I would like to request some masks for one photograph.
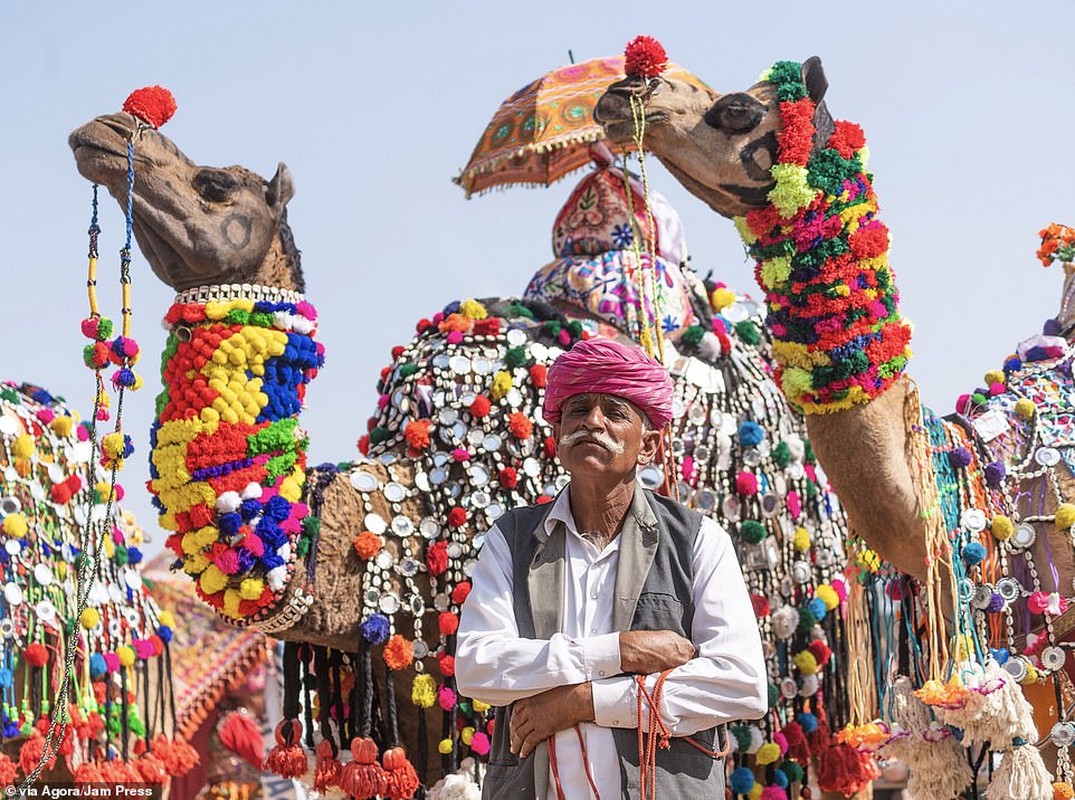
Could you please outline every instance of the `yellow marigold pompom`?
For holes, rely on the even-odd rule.
[[[800,672],[804,675],[815,675],[818,671],[818,665],[815,657],[809,650],[803,650],[794,656],[794,661]]]
[[[513,386],[511,374],[505,371],[498,371],[494,377],[490,393],[493,399],[498,401],[504,397]]]
[[[743,242],[748,245],[753,244],[758,238],[751,229],[747,221],[745,216],[733,217],[733,222]]]
[[[986,386],[991,386],[994,384],[1004,384],[1006,380],[1005,373],[1001,370],[988,370],[985,375],[984,378]]]
[[[115,544],[111,536],[105,536],[103,540],[103,547],[106,557],[110,559],[113,557],[115,550]]]
[[[34,454],[35,445],[33,437],[28,434],[24,433],[16,437],[13,443],[13,454],[16,459],[28,459]]]
[[[1057,527],[1064,530],[1069,529],[1075,524],[1075,505],[1068,503],[1063,503],[1058,506],[1055,515],[1055,523]]]
[[[1030,400],[1026,398],[1020,398],[1015,405],[1015,412],[1020,416],[1028,420],[1034,417],[1036,410],[1035,404]]]
[[[815,596],[823,601],[827,610],[831,611],[835,609],[839,606],[840,600],[839,596],[835,590],[828,584],[822,584],[815,589]]]
[[[214,564],[209,564],[202,573],[199,579],[200,586],[203,592],[210,595],[215,594],[226,588],[228,584],[228,577]]]
[[[70,416],[66,415],[62,415],[54,418],[49,426],[55,434],[60,437],[66,438],[72,433],[74,426],[74,419]]]
[[[1039,678],[1039,672],[1033,664],[1028,663],[1027,666],[1026,673],[1019,682],[1023,685],[1029,685],[1037,682]]]
[[[21,513],[17,512],[5,516],[2,524],[4,533],[14,538],[20,538],[26,536],[28,529],[28,524],[25,516]]]
[[[298,502],[301,498],[301,488],[290,476],[283,479],[279,489],[279,495],[290,502]]]
[[[261,597],[264,588],[264,584],[262,580],[258,578],[247,578],[242,580],[239,589],[240,595],[243,600],[255,600]]]
[[[473,727],[468,726],[463,728],[461,732],[460,737],[464,744],[469,746],[471,744],[473,737],[475,731]]]
[[[755,755],[756,761],[758,765],[767,765],[776,762],[781,756],[779,745],[773,742],[767,742],[760,747]]]
[[[1062,782],[1055,782],[1052,784],[1053,794],[1053,800],[1071,800],[1075,795],[1075,790],[1070,783],[1064,781]]]
[[[736,296],[734,292],[724,287],[720,287],[713,290],[710,296],[711,307],[718,312],[731,305],[736,301]]]
[[[488,313],[484,305],[473,299],[466,299],[460,305],[459,312],[465,316],[472,320],[479,320],[487,318]]]
[[[80,623],[82,627],[88,630],[92,629],[97,626],[100,621],[100,613],[94,608],[88,607],[83,610],[80,616]]]
[[[798,527],[795,532],[793,539],[793,545],[796,550],[802,552],[810,551],[811,541],[809,533],[805,527]]]
[[[490,705],[480,700],[474,699],[472,703],[473,710],[477,713],[484,713],[492,707]]]
[[[433,706],[436,701],[436,689],[435,682],[432,676],[426,673],[422,673],[415,676],[412,685],[412,701],[414,705],[420,708],[429,708]]]
[[[116,648],[116,654],[122,667],[129,667],[133,665],[135,661],[135,653],[132,647],[125,645]]]
[[[453,744],[451,739],[446,738],[441,740],[438,745],[438,751],[443,755],[447,755],[451,753],[453,748]]]
[[[174,629],[176,624],[174,616],[172,612],[167,610],[162,610],[158,616],[158,625],[165,626]]]
[[[750,800],[760,800],[763,792],[763,783],[756,780],[752,787],[749,791],[746,796]]]
[[[104,436],[101,443],[102,449],[107,456],[114,460],[119,458],[122,454],[124,450],[124,439],[122,433],[114,432]]]
[[[768,194],[768,199],[784,218],[790,218],[801,208],[809,204],[819,192],[808,184],[808,173],[806,167],[795,164],[784,164],[778,163],[771,168],[771,174],[777,183]]]
[[[789,367],[784,372],[782,380],[782,387],[785,393],[792,402],[797,402],[799,397],[803,394],[813,389],[813,377],[811,372],[802,369]]]
[[[233,618],[240,618],[239,606],[242,599],[238,590],[234,589],[227,589],[224,593],[224,605],[223,610],[226,615]]]
[[[992,518],[991,527],[992,536],[999,541],[1006,541],[1013,535],[1014,529],[1014,525],[1011,519],[1004,515],[997,515]]]
[[[762,263],[760,274],[762,282],[766,288],[774,289],[785,284],[791,274],[791,263],[789,257],[782,256],[772,258]]]

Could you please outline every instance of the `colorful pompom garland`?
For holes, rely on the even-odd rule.
[[[161,513],[160,526],[173,532],[167,543],[186,573],[196,579],[198,594],[226,617],[249,623],[266,616],[287,588],[292,563],[312,522],[301,492],[305,479],[307,438],[297,422],[307,385],[324,361],[323,346],[314,341],[317,315],[311,304],[241,300],[172,305],[164,320],[172,328],[161,364],[164,389],[157,401],[158,418],[153,429],[150,490]]]
[[[779,157],[771,172],[776,184],[769,194],[770,204],[735,220],[750,255],[757,261],[756,280],[766,292],[769,325],[775,338],[773,353],[779,364],[776,377],[790,400],[808,414],[843,410],[877,397],[902,374],[909,356],[910,325],[898,315],[898,294],[887,262],[888,230],[877,217],[878,206],[869,174],[865,172],[866,146],[860,127],[840,121],[823,149],[813,151],[815,103],[807,94],[799,63],[779,62],[761,77],[775,84],[782,124],[778,139]]]

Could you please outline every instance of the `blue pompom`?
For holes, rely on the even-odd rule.
[[[982,544],[978,542],[970,542],[963,547],[961,553],[963,560],[969,568],[981,562],[984,558],[986,554],[986,550]]]
[[[171,628],[167,626],[162,625],[157,628],[157,634],[163,642],[168,643],[173,639],[173,632]]]
[[[798,715],[796,719],[805,734],[813,733],[818,728],[818,722],[817,718],[813,713],[805,712]]]
[[[733,794],[749,794],[755,783],[753,771],[746,767],[739,767],[732,772],[729,781],[729,786]]]
[[[135,547],[127,547],[128,559],[128,564],[133,566],[139,563],[143,560],[143,555],[139,548]]]
[[[775,784],[781,788],[788,788],[790,781],[786,774],[781,769],[776,769],[773,773],[773,780]]]
[[[1005,361],[1003,367],[1004,371],[1008,373],[1018,371],[1022,369],[1022,361],[1017,357],[1013,356]]]
[[[1010,659],[1010,651],[1006,648],[1000,648],[996,649],[989,649],[992,656],[1001,667]]]
[[[390,627],[388,618],[383,615],[378,613],[372,615],[361,624],[361,631],[363,636],[369,644],[378,645],[385,643],[388,639]]]
[[[807,606],[818,622],[824,619],[827,613],[827,608],[823,600],[820,598],[815,597],[809,602]]]
[[[7,668],[0,668],[0,688],[4,689],[9,688],[13,685],[13,674],[11,670]]]
[[[741,445],[745,447],[751,447],[756,446],[761,443],[764,437],[764,429],[756,423],[750,420],[742,422],[738,430],[738,437]]]
[[[90,659],[90,670],[91,678],[98,679],[107,674],[107,664],[103,655],[94,652]]]

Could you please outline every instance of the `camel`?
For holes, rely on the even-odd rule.
[[[171,613],[162,613],[141,578],[142,531],[117,502],[123,487],[109,488],[109,472],[96,466],[90,421],[82,421],[62,399],[35,385],[6,382],[0,385],[0,523],[4,531],[3,590],[0,600],[0,684],[3,688],[3,751],[0,755],[0,784],[11,787],[33,777],[46,784],[109,782],[165,784],[169,777],[185,773],[198,758],[185,744],[175,746],[168,674],[168,643],[176,623]],[[70,654],[71,676],[67,726],[62,740],[57,729],[51,739],[51,758],[40,764],[51,719],[58,720],[59,689],[69,657],[65,639],[68,626],[78,626],[77,648]],[[78,614],[78,582],[84,568],[89,585],[85,610]]]
[[[611,86],[594,110],[611,141],[630,141],[639,112],[646,120],[646,146],[688,190],[722,216],[732,218],[758,266],[755,274],[765,295],[779,382],[792,404],[805,410],[808,435],[847,513],[850,528],[891,565],[915,579],[958,634],[949,642],[932,627],[933,658],[951,654],[958,680],[946,691],[930,680],[917,693],[940,721],[960,728],[964,743],[1014,753],[1009,761],[1034,762],[1024,743],[1038,738],[1019,696],[1009,696],[1006,711],[1024,715],[1023,722],[981,738],[965,702],[960,677],[986,694],[998,685],[1023,683],[1050,743],[1063,749],[1056,780],[1069,787],[1067,702],[1071,660],[1060,646],[1070,635],[1067,607],[1075,571],[1071,534],[1074,481],[1068,463],[1064,387],[1070,385],[1072,271],[1067,270],[1061,314],[986,377],[988,385],[960,399],[956,414],[941,418],[921,407],[915,385],[905,373],[909,329],[897,310],[898,293],[887,265],[888,233],[879,219],[871,178],[863,167],[865,139],[859,126],[832,120],[824,100],[828,83],[819,59],[778,63],[746,91],[722,94],[664,79],[627,78]],[[918,796],[953,796],[971,782],[956,753],[954,760],[918,764]],[[1053,790],[1036,762],[1026,783],[1016,786],[1006,765],[995,775],[990,796],[1053,797]],[[929,723],[901,683],[889,699]],[[992,676],[989,690],[979,680],[983,667]]]
[[[640,337],[638,320],[602,312],[628,294],[639,263],[649,263],[676,311],[656,309],[671,320],[659,346],[675,380],[678,410],[668,445],[670,458],[641,471],[644,484],[665,487],[734,530],[770,659],[773,711],[763,726],[733,725],[733,745],[742,753],[788,751],[766,740],[780,727],[791,741],[792,781],[831,745],[827,732],[845,723],[837,703],[826,713],[826,702],[842,693],[844,622],[833,610],[844,602],[844,515],[803,434],[802,423],[770,378],[770,342],[760,329],[756,304],[719,285],[704,286],[672,253],[634,253],[629,242],[652,222],[625,209],[626,184],[606,165],[590,174],[571,197],[554,232],[556,261],[537,273],[524,297],[457,301],[418,323],[416,339],[395,351],[378,384],[380,400],[355,453],[340,465],[305,466],[303,431],[293,421],[321,360],[313,341],[315,315],[303,296],[304,279],[285,211],[294,185],[283,163],[267,182],[245,168],[198,166],[163,134],[126,113],[99,116],[69,136],[78,171],[125,202],[127,141],[135,149],[134,233],[155,274],[179,293],[166,318],[171,331],[162,372],[167,390],[159,397],[151,482],[177,565],[196,578],[198,594],[234,624],[255,626],[290,643],[291,696],[316,682],[320,716],[286,706],[273,767],[297,776],[309,768],[298,739],[318,753],[314,784],[359,792],[352,778],[383,748],[385,766],[400,766],[392,749],[402,739],[426,784],[470,754],[480,761],[488,749],[488,705],[455,695],[452,679],[452,637],[482,534],[508,506],[548,501],[567,481],[539,410],[547,367],[561,351],[588,334]],[[211,443],[221,429],[256,435],[259,425],[287,426],[272,447]],[[598,273],[616,290],[591,307],[575,289]],[[388,795],[406,797],[415,785],[389,769]],[[580,234],[607,223],[611,244]],[[245,344],[215,353],[227,336],[241,336]],[[444,709],[442,725],[429,725],[426,708]],[[255,565],[250,548],[276,557]],[[262,418],[272,396],[272,421]]]

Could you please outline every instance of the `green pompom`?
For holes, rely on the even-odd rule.
[[[705,333],[705,329],[699,325],[691,325],[683,333],[680,340],[686,345],[693,346],[697,346],[701,341]]]
[[[789,759],[781,763],[779,768],[785,775],[791,783],[795,783],[801,781],[805,773],[804,769],[796,762]]]
[[[416,364],[410,363],[405,363],[399,367],[399,374],[401,378],[406,378],[411,376],[418,372],[419,368]]]
[[[775,708],[779,702],[780,696],[779,690],[775,684],[769,682],[768,687],[768,704],[770,709]]]
[[[122,545],[116,545],[114,549],[113,558],[114,563],[120,566],[125,566],[129,561],[129,555],[126,547]]]
[[[760,332],[755,324],[750,320],[744,320],[735,324],[735,330],[737,335],[746,343],[753,346],[758,344],[761,340]]]
[[[749,727],[745,725],[732,725],[729,731],[736,741],[738,752],[746,752],[750,747],[752,743],[752,737]]]
[[[790,462],[792,456],[790,448],[786,442],[782,441],[771,449],[771,457],[778,467],[782,468],[786,468]]]
[[[377,426],[369,433],[371,445],[372,444],[376,445],[388,440],[391,436],[391,432],[389,429],[382,426]]]
[[[742,539],[747,542],[753,544],[759,543],[766,538],[768,534],[767,530],[761,523],[754,520],[747,520],[740,523],[739,529],[739,533]]]
[[[805,605],[799,608],[799,622],[797,630],[799,633],[808,634],[818,621],[815,615],[809,607]]]
[[[530,361],[530,358],[524,345],[517,347],[508,349],[504,357],[505,364],[509,369],[513,369],[519,367],[527,366]]]

